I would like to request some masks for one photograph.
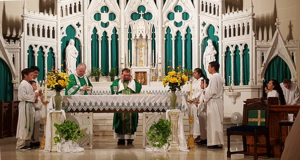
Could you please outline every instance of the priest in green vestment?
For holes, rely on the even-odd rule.
[[[87,76],[84,75],[86,70],[86,65],[82,63],[78,64],[78,65],[74,74],[69,75],[69,79],[70,79],[69,83],[65,91],[65,95],[86,95],[89,93],[87,92],[91,92],[92,88],[92,85],[90,81]]]
[[[137,129],[138,121],[138,113],[114,113],[113,126],[113,128],[118,138],[118,145],[125,145],[125,140],[127,140],[127,145],[131,145],[134,139],[134,135]],[[111,93],[115,95],[115,91],[117,92],[116,94],[131,94],[140,93],[142,87],[143,86],[131,77],[130,71],[127,67],[122,70],[122,74],[120,79],[116,79],[110,87],[111,87]]]

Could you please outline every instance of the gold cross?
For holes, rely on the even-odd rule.
[[[258,117],[256,118],[248,118],[248,121],[251,122],[257,122],[259,127],[261,123],[261,122],[265,122],[265,118],[261,118],[261,110],[258,110]]]

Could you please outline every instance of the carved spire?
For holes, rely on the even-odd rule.
[[[23,5],[23,13],[25,14],[27,9],[26,0],[24,0]]]
[[[279,27],[281,23],[277,17],[276,20],[275,24],[277,29],[279,29]]]

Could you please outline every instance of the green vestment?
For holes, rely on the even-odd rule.
[[[65,91],[65,95],[73,95],[77,93],[81,87],[85,85],[86,84],[91,87],[92,87],[92,85],[88,78],[85,76],[81,77],[81,78],[76,75],[72,74],[69,77],[70,80],[67,87]],[[87,95],[87,93],[85,90],[84,95]]]
[[[122,134],[133,135],[136,131],[138,123],[138,113],[114,113],[113,126],[113,128],[117,134]],[[124,88],[123,90],[117,93],[118,95],[119,93],[126,94],[131,94],[140,93],[142,86],[142,85],[135,80],[134,79],[135,85],[135,92],[129,88],[126,86],[128,86],[128,82],[123,82]],[[110,87],[111,87],[111,93],[114,94],[114,89],[113,91],[114,86],[119,86],[119,83],[120,79],[116,79]]]

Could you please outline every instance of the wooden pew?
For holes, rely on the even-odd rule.
[[[278,121],[283,120],[287,120],[288,114],[292,114],[297,115],[299,110],[300,110],[300,105],[278,105],[278,98],[270,98],[268,99],[263,98],[259,99],[248,99],[243,102],[248,103],[259,101],[263,101],[270,104],[270,109],[269,114],[270,112],[269,119],[269,131],[271,147],[271,152],[272,156],[276,157],[280,157],[281,156],[279,140],[279,134],[280,130],[279,126]],[[251,153],[253,152],[253,143],[254,141],[252,137],[247,137],[247,144],[249,148],[248,152]],[[288,133],[288,127],[284,126],[282,128],[282,135],[283,141],[284,141]],[[265,137],[261,137],[260,139],[259,137],[259,143],[262,147],[265,143]],[[265,148],[259,148],[258,152],[260,153],[264,153],[265,152]]]
[[[18,114],[19,116],[18,106],[20,102],[18,101],[14,101],[12,104],[11,120],[10,131],[9,136],[12,137],[16,135],[17,126],[18,122]]]
[[[12,101],[0,101],[0,139],[7,137],[11,136],[10,135],[11,118],[12,108]]]

